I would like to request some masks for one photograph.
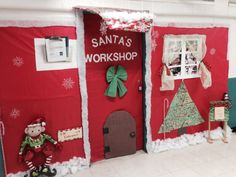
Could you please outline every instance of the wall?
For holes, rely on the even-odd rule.
[[[143,10],[149,10],[156,13],[157,17],[156,23],[161,23],[165,22],[174,23],[196,23],[219,24],[223,24],[229,27],[229,41],[228,48],[229,70],[229,90],[232,96],[232,92],[236,87],[232,78],[236,78],[236,69],[233,67],[236,66],[236,33],[234,33],[236,30],[236,6],[232,5],[228,6],[228,0],[215,0],[215,3],[207,2],[200,3],[198,2],[190,2],[180,3],[176,0],[150,0],[146,1],[134,0],[96,0],[59,0],[54,0],[34,1],[34,3],[30,0],[22,0],[19,4],[17,0],[0,0],[0,20],[4,20],[8,19],[15,20],[19,19],[22,20],[44,20],[48,21],[52,19],[55,21],[60,20],[70,24],[74,24],[74,18],[73,7],[78,6],[91,6],[106,7],[127,8]],[[236,113],[232,108],[231,112],[230,125],[236,127]]]
[[[175,3],[178,1],[176,0],[163,1],[159,0],[146,1],[134,0],[99,0],[95,1],[91,0],[79,0],[81,1],[73,0],[68,1],[64,0],[54,0],[36,1],[35,0],[33,4],[31,0],[23,0],[19,4],[17,0],[0,0],[0,20],[12,19],[13,20],[19,19],[22,20],[45,20],[47,21],[53,19],[54,21],[59,20],[67,21],[67,23],[73,24],[74,18],[73,7],[80,6],[112,7],[121,8],[127,8],[143,10],[149,10],[156,13],[157,17],[157,23],[169,22],[172,23],[194,23],[217,24],[223,24],[229,27],[229,51],[228,56],[230,63],[229,78],[236,77],[236,70],[232,68],[236,63],[236,50],[233,49],[236,47],[236,33],[232,33],[236,30],[236,6],[232,5],[228,6],[228,0],[215,0],[215,3],[206,2],[200,3],[196,2],[190,3]]]
[[[236,103],[236,96],[235,92],[236,86],[236,78],[229,78],[228,82],[229,90],[229,95],[232,100],[232,102],[233,106],[230,111],[230,116],[229,125],[235,129],[236,125],[236,118],[235,120],[236,114],[236,107],[235,109]]]
[[[1,41],[0,45],[1,51],[0,58],[0,82],[2,83],[0,89],[0,100],[2,120],[4,122],[5,132],[6,132],[3,137],[4,153],[7,154],[6,159],[7,173],[13,173],[25,170],[25,166],[17,161],[17,155],[19,152],[19,147],[24,137],[24,131],[26,127],[35,117],[42,116],[46,117],[46,132],[56,139],[59,130],[65,130],[82,126],[80,89],[78,81],[78,70],[72,68],[63,70],[45,71],[36,71],[34,39],[37,38],[43,38],[47,36],[57,35],[62,36],[67,36],[71,39],[76,39],[75,27],[46,27],[42,28],[38,27],[30,28],[0,27],[0,37]],[[64,142],[62,143],[63,151],[59,152],[55,156],[54,160],[62,162],[70,159],[74,157],[84,157],[83,144],[83,139],[76,139],[76,140]],[[55,62],[51,64],[55,66]],[[14,141],[10,140],[14,137]]]
[[[213,100],[218,100],[222,98],[222,94],[228,90],[228,71],[227,50],[228,32],[228,28],[185,28],[163,27],[154,26],[153,30],[153,34],[158,33],[158,37],[154,39],[158,45],[156,49],[151,53],[152,60],[151,64],[152,80],[151,115],[151,123],[152,139],[155,140],[164,138],[174,138],[178,136],[178,130],[167,132],[166,134],[160,133],[160,128],[165,119],[165,125],[163,131],[165,131],[172,127],[179,127],[183,126],[187,127],[187,133],[190,134],[203,131],[208,128],[208,122],[209,102]],[[204,89],[199,78],[185,79],[176,79],[174,82],[174,90],[160,91],[161,84],[160,69],[162,66],[162,61],[161,59],[163,55],[164,35],[172,34],[176,35],[181,34],[185,35],[190,34],[206,35],[206,43],[208,50],[204,58],[204,61],[211,66],[212,81],[212,85],[210,88]],[[187,101],[187,97],[182,93],[186,93],[178,90],[182,83],[184,83],[187,89],[187,91],[197,108],[195,112],[192,106],[190,109],[191,101]],[[164,114],[163,101],[167,99],[168,100],[170,107],[165,110],[166,115],[163,119]],[[205,123],[200,122],[201,118],[197,120],[197,116],[196,112],[199,112]],[[212,127],[213,130],[220,125],[215,123]],[[210,52],[213,47],[217,51],[214,53]],[[182,67],[182,74],[186,71]],[[181,106],[181,113],[178,112]],[[188,124],[194,125],[196,126],[188,126]],[[178,103],[174,102],[177,98]],[[180,100],[184,98],[184,102]],[[183,59],[181,63],[184,63]],[[174,116],[174,119],[170,118]]]

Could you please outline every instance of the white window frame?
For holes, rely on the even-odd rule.
[[[186,54],[189,54],[194,53],[201,56],[203,52],[202,45],[203,40],[202,35],[166,35],[164,39],[164,52],[163,57],[167,57],[169,58],[169,55],[177,54],[181,55],[181,64],[172,66],[169,64],[172,64],[168,61],[166,64],[169,70],[170,70],[173,68],[180,68],[181,70],[180,75],[173,75],[174,80],[182,79],[199,78],[200,76],[198,72],[199,64],[200,64],[199,60],[196,60],[196,63],[192,64],[186,64],[185,62],[185,58]],[[170,52],[169,50],[169,46],[170,42],[181,42],[181,51],[175,52]],[[188,41],[197,41],[197,50],[194,52],[186,51],[186,42]],[[196,73],[188,74],[187,75],[186,68],[184,68],[189,66],[189,67],[194,66],[198,67],[197,68],[197,72]],[[168,59],[164,59],[164,61],[167,61]]]

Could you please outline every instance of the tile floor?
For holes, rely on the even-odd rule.
[[[217,141],[212,144],[204,143],[199,145],[187,147],[187,148],[177,150],[173,150],[160,153],[152,154],[147,154],[142,151],[138,151],[135,155],[126,156],[107,160],[100,161],[92,164],[91,168],[82,171],[78,173],[73,175],[69,175],[68,177],[236,177],[236,134],[234,133],[229,144],[224,144],[220,141]]]

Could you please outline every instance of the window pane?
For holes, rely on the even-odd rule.
[[[185,69],[186,75],[191,75],[199,73],[197,72],[198,68],[197,65],[193,65],[195,66],[185,66]]]
[[[181,67],[176,67],[174,68],[170,68],[170,70],[174,76],[180,76],[181,74]]]
[[[168,52],[171,53],[182,52],[182,48],[181,41],[170,41],[168,47]]]
[[[197,60],[193,53],[189,53],[185,54],[185,64],[197,64]]]
[[[190,40],[186,41],[186,51],[195,52],[197,52],[198,48],[198,41],[196,40]]]
[[[171,55],[170,53],[169,57],[169,61],[168,59],[169,63],[169,66],[172,66],[181,65],[181,54],[173,54]]]

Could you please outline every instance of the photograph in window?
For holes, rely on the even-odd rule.
[[[185,66],[185,69],[186,75],[192,75],[197,74],[197,68],[198,70],[197,65],[192,65],[194,66]]]
[[[171,73],[172,71],[173,76],[181,76],[181,67],[173,67],[175,68],[170,68]]]
[[[197,60],[195,56],[191,53],[187,53],[185,56],[185,64],[197,64]]]
[[[176,66],[181,65],[181,54],[173,54],[173,56],[171,56],[171,60],[169,60],[170,62],[169,61],[169,66]]]

